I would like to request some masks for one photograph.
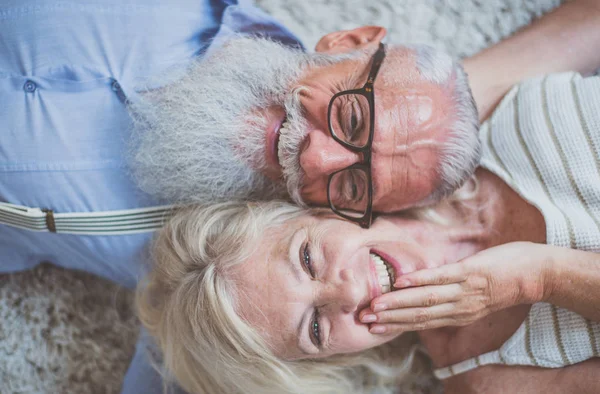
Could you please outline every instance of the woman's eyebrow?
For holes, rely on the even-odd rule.
[[[293,242],[298,238],[299,234],[303,229],[299,229],[292,233],[287,242],[287,256],[288,264],[290,268],[293,272],[296,279],[299,285],[301,282],[301,276],[303,272],[299,266],[298,267],[299,253],[298,255],[299,250],[296,250],[295,244],[298,242]]]
[[[312,253],[318,253],[318,256],[314,258],[322,258],[321,253],[322,253],[323,239],[326,233],[326,229],[322,226],[318,226],[318,224],[313,224],[308,226],[306,230],[307,234],[307,238],[310,240],[311,248]]]
[[[306,228],[302,227],[294,232],[289,238],[287,242],[287,246],[288,264],[294,273],[297,280],[297,284],[301,286],[302,280],[302,275],[306,275],[306,272],[299,267],[300,261],[300,249],[298,239],[302,234],[307,232]],[[314,348],[314,346],[308,337],[308,329],[307,320],[312,314],[310,313],[311,307],[304,310],[298,322],[296,329],[296,335],[295,342],[297,347],[304,356],[313,356],[317,353],[309,351]]]
[[[314,356],[315,354],[314,352],[310,352],[307,350],[313,348],[312,342],[306,340],[307,336],[302,333],[306,333],[308,329],[307,324],[305,324],[308,314],[308,309],[303,315],[297,327],[297,346],[303,355],[308,356]]]
[[[300,235],[300,232],[305,230],[301,228],[291,234],[291,235],[287,241],[287,262],[295,277],[298,287],[302,282],[301,276],[305,272],[299,267],[300,261],[299,250],[297,247],[297,240]],[[295,338],[296,345],[303,355],[310,355],[307,350],[303,334],[307,315],[307,310],[305,310],[298,321]]]

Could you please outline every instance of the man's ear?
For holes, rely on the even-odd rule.
[[[374,44],[378,45],[380,41],[384,38],[387,32],[384,27],[376,26],[364,26],[352,30],[348,30],[333,32],[326,35],[318,42],[315,48],[315,52],[323,52],[333,54],[347,52],[364,48]]]

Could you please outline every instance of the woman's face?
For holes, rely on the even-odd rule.
[[[233,278],[240,293],[238,310],[244,319],[261,333],[277,355],[286,359],[314,358],[356,352],[377,346],[396,337],[370,334],[369,326],[358,321],[358,313],[370,304],[372,299],[390,290],[390,276],[385,268],[391,267],[393,276],[446,263],[444,249],[447,241],[443,231],[433,224],[394,217],[378,219],[370,229],[363,229],[354,224],[333,218],[319,218],[306,215],[266,232],[256,253],[235,271]]]

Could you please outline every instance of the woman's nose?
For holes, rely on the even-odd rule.
[[[355,279],[353,269],[345,269],[340,272],[340,282],[330,288],[331,294],[332,304],[337,305],[340,310],[344,313],[354,313],[358,311],[361,302],[363,298],[362,290]]]
[[[318,130],[313,130],[308,134],[304,149],[301,153],[299,158],[300,164],[307,178],[327,176],[333,172],[349,166],[359,161],[360,155],[347,149],[334,140],[328,131]]]

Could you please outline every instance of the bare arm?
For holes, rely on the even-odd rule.
[[[543,301],[571,310],[590,320],[600,322],[600,254],[596,253],[562,248],[555,248],[552,255],[552,261],[546,272]]]
[[[540,75],[565,71],[576,71],[584,75],[592,73],[600,67],[600,0],[575,0],[566,3],[541,18],[509,38],[465,60],[464,65],[469,77],[474,96],[478,107],[481,122],[487,119],[501,99],[513,85],[525,79]]]
[[[596,358],[578,364],[556,369],[536,368],[521,366],[508,366],[492,365],[484,366],[444,381],[444,393],[449,394],[502,394],[506,393],[559,394],[569,393],[588,394],[596,394],[598,390],[598,380],[597,376],[600,360]]]

